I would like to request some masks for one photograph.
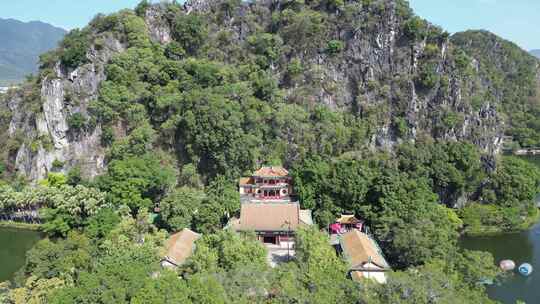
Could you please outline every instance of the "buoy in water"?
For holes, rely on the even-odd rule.
[[[499,265],[501,270],[506,271],[511,271],[515,269],[515,265],[514,261],[510,260],[502,260]]]
[[[532,265],[531,265],[528,263],[524,263],[519,266],[518,271],[521,275],[525,276],[529,276],[532,273],[533,269]]]

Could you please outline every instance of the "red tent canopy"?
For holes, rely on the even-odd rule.
[[[330,229],[332,233],[339,233],[341,230],[341,224],[337,223],[335,223],[330,225]]]

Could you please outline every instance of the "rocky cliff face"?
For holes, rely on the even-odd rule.
[[[207,47],[203,55],[210,59],[235,64],[241,63],[254,46],[250,37],[257,33],[265,32],[272,33],[284,51],[274,57],[269,70],[290,103],[323,104],[337,111],[349,111],[370,122],[370,147],[390,150],[400,142],[422,140],[429,138],[472,142],[488,155],[500,153],[505,127],[505,119],[498,110],[497,99],[484,98],[476,105],[473,100],[479,91],[490,92],[490,87],[483,86],[476,61],[471,57],[461,58],[458,49],[445,32],[413,16],[405,2],[385,0],[366,2],[346,1],[345,8],[336,8],[329,4],[320,4],[309,14],[296,10],[293,5],[284,1],[269,0],[240,4],[229,1],[200,1],[188,1],[179,14],[197,14],[206,20],[208,27]],[[106,149],[101,146],[102,130],[99,123],[81,130],[73,130],[69,122],[76,112],[93,120],[88,104],[99,97],[100,84],[106,79],[105,71],[107,64],[113,56],[126,50],[126,38],[107,31],[92,29],[92,41],[86,53],[87,62],[74,69],[67,68],[57,61],[53,71],[39,81],[40,91],[39,110],[33,115],[19,111],[25,102],[23,92],[13,93],[5,102],[10,112],[7,138],[22,137],[20,145],[9,154],[19,173],[35,181],[43,178],[60,163],[64,164],[56,170],[65,171],[78,165],[88,178],[100,174],[106,166]],[[164,4],[148,7],[143,15],[148,32],[153,41],[164,46],[173,41],[172,21]],[[291,18],[277,22],[272,18],[278,14],[291,14]],[[325,29],[315,34],[309,31],[310,27],[316,28],[321,21]],[[299,66],[299,72],[291,73],[293,66]]]
[[[155,6],[153,7],[149,7],[145,12],[145,21],[147,25],[152,40],[156,42],[164,45],[169,43],[172,41],[171,30],[170,25],[164,15],[159,6]]]
[[[62,67],[60,63],[57,63],[52,74],[44,77],[38,85],[40,92],[40,105],[41,111],[34,115],[21,111],[24,107],[22,93],[18,92],[7,101],[12,114],[8,132],[10,137],[25,136],[14,156],[15,168],[19,173],[33,181],[43,179],[50,172],[54,170],[66,173],[68,169],[76,166],[80,167],[85,176],[93,177],[102,172],[105,167],[105,150],[101,146],[101,127],[97,126],[91,130],[84,130],[76,133],[71,131],[68,122],[69,117],[76,113],[88,116],[88,106],[91,100],[97,98],[100,83],[105,79],[104,67],[113,55],[124,50],[124,45],[112,36],[108,35],[103,37],[104,44],[99,51],[93,47],[89,49],[87,55],[90,62],[73,70]],[[59,163],[63,164],[56,169]]]
[[[304,41],[288,32],[297,29],[295,24],[273,24],[271,16],[292,8],[279,1],[258,1],[254,4],[239,7],[224,16],[219,24],[211,24],[211,34],[215,37],[226,31],[231,33],[230,45],[245,45],[249,36],[261,30],[253,25],[253,20],[246,19],[247,10],[258,17],[257,24],[272,28],[283,38],[284,44],[290,48],[272,66],[273,73],[291,101],[298,98],[307,99],[311,102],[324,104],[336,110],[353,111],[364,118],[373,120],[372,148],[392,149],[395,144],[405,141],[414,141],[425,136],[446,140],[471,141],[487,153],[493,155],[500,152],[505,127],[504,120],[496,109],[496,100],[484,100],[476,109],[472,107],[471,102],[478,89],[470,87],[468,83],[481,81],[476,73],[464,76],[457,67],[455,54],[456,46],[449,41],[448,34],[428,23],[423,23],[416,29],[410,29],[413,18],[404,1],[376,1],[368,5],[350,0],[341,11],[321,5],[316,8],[330,11],[324,22],[329,25],[324,37],[310,36],[311,41]],[[219,15],[220,4],[208,1],[196,1],[189,8],[202,14],[213,16]],[[291,81],[287,71],[296,58],[306,68],[298,79]],[[233,63],[241,61],[241,56],[230,50],[224,58],[214,55],[219,58]],[[333,53],[329,41],[343,41],[343,51]],[[298,46],[304,44],[309,51],[299,51]],[[421,83],[430,76],[429,85]],[[467,68],[473,68],[474,62],[470,61]]]

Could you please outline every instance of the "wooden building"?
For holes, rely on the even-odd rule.
[[[282,167],[269,167],[267,166],[255,171],[252,176],[240,179],[239,184],[239,189],[241,200],[241,207],[240,218],[235,218],[230,221],[228,226],[238,231],[254,231],[260,240],[267,245],[280,247],[290,249],[294,242],[295,233],[300,226],[305,225],[312,225],[313,222],[310,210],[301,210],[298,202],[292,201],[291,196],[293,192],[292,180],[287,170]]]
[[[239,190],[240,194],[244,199],[259,200],[268,200],[285,201],[290,200],[290,196],[292,193],[292,186],[291,179],[287,170],[282,167],[262,167],[262,168],[254,172],[252,176],[241,178],[239,182]]]
[[[289,203],[285,204],[272,202],[270,203],[244,203],[241,207],[241,214],[239,219],[233,219],[228,226],[237,231],[254,231],[257,235],[260,241],[268,245],[275,245],[284,248],[290,248],[294,243],[294,236],[299,227],[313,224],[310,210],[301,210],[298,203]]]
[[[170,236],[167,240],[165,244],[166,254],[161,263],[162,266],[171,268],[181,266],[193,253],[195,249],[195,241],[199,239],[202,236],[186,228],[181,231]]]
[[[348,261],[350,266],[349,273],[351,278],[356,281],[360,281],[366,279],[371,279],[382,284],[386,282],[386,276],[385,272],[391,270],[389,265],[385,259],[376,242],[370,236],[355,229],[354,229],[344,234],[340,237],[340,243],[343,255]]]
[[[341,234],[346,233],[354,229],[356,229],[362,231],[363,225],[363,221],[358,219],[353,215],[341,215],[334,223],[330,225],[329,230],[331,234]]]

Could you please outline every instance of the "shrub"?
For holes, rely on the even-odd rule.
[[[77,112],[72,114],[68,117],[67,122],[69,129],[75,131],[80,131],[84,129],[86,125],[86,119],[82,113]]]
[[[299,59],[295,58],[293,59],[292,59],[287,68],[288,74],[292,76],[294,76],[298,75],[302,73],[304,69],[303,68],[302,62]]]
[[[62,168],[64,166],[64,162],[61,161],[57,159],[55,159],[52,164],[52,168],[57,170]]]
[[[345,3],[345,1],[343,0],[329,0],[329,5],[333,6],[334,7],[339,7],[344,5]]]
[[[39,182],[40,186],[51,187],[60,187],[66,184],[67,183],[67,179],[65,175],[61,173],[49,173],[47,177],[48,178]]]
[[[406,136],[409,129],[409,127],[407,121],[402,117],[395,117],[393,125],[394,127],[398,136],[398,137],[402,137]]]
[[[405,33],[408,37],[412,39],[417,40],[423,39],[426,35],[427,25],[426,21],[421,18],[417,16],[410,18],[405,24],[404,29]]]
[[[45,135],[41,135],[30,143],[30,148],[31,152],[36,153],[38,152],[41,147],[47,151],[49,151],[53,149],[53,145],[52,141],[50,137]]]
[[[327,53],[331,54],[335,54],[339,53],[343,51],[345,46],[343,42],[338,40],[332,40],[328,42],[326,49]]]
[[[39,56],[39,59],[40,69],[50,68],[54,67],[54,66],[58,59],[58,53],[54,51],[49,51]]]
[[[136,15],[141,17],[145,16],[147,10],[150,6],[150,4],[148,0],[143,0],[136,6],[135,11]]]
[[[108,15],[98,14],[89,24],[99,32],[103,32],[113,30],[119,23],[119,18],[118,14],[114,14]]]
[[[130,13],[123,13],[121,17],[124,28],[125,33],[127,37],[127,40],[129,47],[134,47],[143,48],[150,47],[150,41],[146,25],[144,19]]]
[[[70,68],[75,68],[89,61],[86,56],[89,46],[88,39],[88,35],[79,29],[75,29],[66,35],[64,39],[61,44],[61,53],[60,58],[61,62],[65,67]]]
[[[477,95],[472,96],[471,99],[470,103],[473,108],[473,109],[477,111],[481,109],[481,108],[484,103],[484,99],[482,95],[477,94]]]
[[[430,89],[436,86],[436,85],[439,81],[439,76],[437,72],[437,64],[432,62],[427,62],[429,63],[423,63],[420,67],[419,75],[418,76],[417,80],[421,86],[427,89]]]
[[[103,128],[101,138],[101,142],[102,146],[110,146],[114,140],[114,131],[111,126],[107,126]]]
[[[398,0],[400,1],[396,1],[396,12],[397,16],[402,18],[406,19],[411,17],[413,13],[412,9],[410,8],[408,3],[407,2],[403,0]]]
[[[280,55],[283,42],[279,36],[268,33],[263,33],[248,37],[247,41],[254,52],[256,54],[264,56],[270,60],[277,60]]]
[[[81,169],[79,166],[74,166],[68,171],[67,176],[67,183],[70,185],[75,186],[81,183],[82,182],[82,178]]]
[[[165,56],[170,59],[173,60],[180,60],[185,57],[186,53],[186,52],[180,43],[176,42],[177,41],[172,41],[166,46],[165,51]]]
[[[327,33],[326,20],[325,16],[318,12],[307,9],[296,12],[290,9],[286,9],[282,13],[280,22],[284,24],[281,28],[281,36],[284,37],[284,41],[295,50],[304,52],[310,50],[314,50],[319,48],[323,45]]]
[[[428,44],[427,44],[424,51],[424,55],[429,58],[433,58],[437,56],[439,54],[440,50],[438,46],[438,45],[430,43]]]
[[[207,32],[206,25],[203,20],[203,19],[196,15],[191,14],[189,15],[179,15],[174,21],[174,25],[172,35],[175,40],[180,43],[184,50],[191,54],[195,54],[204,43],[207,36]]]
[[[450,129],[455,127],[462,123],[463,123],[464,119],[462,115],[458,113],[454,112],[449,112],[445,113],[442,119],[442,121],[444,125],[447,129]]]
[[[470,65],[471,63],[471,58],[462,50],[460,49],[456,49],[454,53],[454,60],[457,68],[461,71],[466,71]]]

